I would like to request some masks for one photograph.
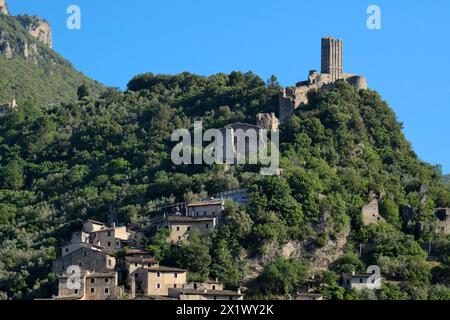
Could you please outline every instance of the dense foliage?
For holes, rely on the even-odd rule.
[[[436,232],[419,232],[405,224],[399,213],[400,205],[409,205],[419,210],[417,221],[432,221],[432,208],[450,206],[450,193],[438,168],[421,162],[405,139],[393,112],[376,92],[366,90],[358,91],[342,82],[333,92],[312,92],[310,105],[297,111],[287,126],[282,128],[282,166],[285,171],[282,177],[260,177],[258,167],[242,166],[227,168],[220,166],[174,166],[169,157],[173,144],[169,139],[174,129],[191,128],[194,119],[203,119],[205,127],[219,127],[235,121],[254,123],[257,112],[272,112],[277,110],[279,87],[274,76],[266,83],[252,73],[233,72],[205,77],[185,73],[175,76],[144,74],[131,80],[125,93],[107,89],[98,100],[90,96],[88,90],[79,90],[80,100],[49,106],[26,103],[0,120],[0,290],[7,298],[30,298],[49,295],[53,292],[54,276],[49,274],[49,264],[57,255],[58,249],[87,217],[108,221],[113,219],[145,229],[159,207],[179,201],[198,199],[225,190],[248,187],[252,195],[248,208],[227,202],[225,213],[226,224],[207,239],[198,234],[179,248],[171,248],[166,242],[167,232],[147,233],[147,248],[164,263],[188,269],[193,280],[218,277],[232,288],[249,285],[249,295],[270,297],[294,294],[315,268],[307,257],[339,238],[347,239],[346,254],[330,266],[330,271],[315,274],[322,281],[321,292],[329,299],[408,299],[446,298],[446,281],[450,276],[446,264],[450,239]],[[363,295],[344,291],[337,283],[341,274],[354,268],[362,271],[372,264],[379,264],[389,282],[377,293]],[[361,224],[361,209],[370,199],[370,192],[382,198],[380,209],[387,222],[365,227]],[[306,255],[287,259],[274,254],[287,243],[301,244]],[[253,263],[263,264],[262,272],[252,275],[248,267]],[[425,249],[431,240],[434,252],[432,258]],[[425,199],[421,191],[423,184],[429,187]]]

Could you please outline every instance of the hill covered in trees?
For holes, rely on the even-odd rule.
[[[103,220],[113,217],[121,222],[147,230],[151,218],[161,206],[198,199],[221,191],[246,187],[251,191],[249,207],[244,207],[228,202],[226,206],[226,224],[207,239],[197,235],[179,248],[169,247],[166,232],[146,233],[147,248],[166,265],[188,268],[192,279],[218,278],[230,287],[246,286],[248,297],[285,297],[294,293],[312,274],[322,283],[320,290],[327,299],[450,299],[450,292],[446,286],[450,281],[449,237],[430,227],[435,219],[433,208],[450,207],[450,190],[438,168],[420,161],[402,134],[402,128],[394,113],[375,91],[358,91],[342,82],[332,91],[310,93],[310,105],[298,110],[287,125],[281,129],[281,164],[285,174],[281,177],[261,177],[257,166],[238,166],[227,169],[221,166],[175,166],[169,157],[174,144],[169,139],[174,129],[191,128],[194,120],[203,119],[205,128],[219,128],[234,121],[254,123],[257,112],[277,112],[279,87],[275,77],[266,82],[252,73],[233,72],[205,77],[184,73],[176,76],[145,74],[130,80],[127,92],[108,90],[98,98],[86,95],[75,101],[53,105],[24,103],[0,120],[0,296],[13,299],[51,296],[55,289],[55,276],[50,274],[49,266],[59,253],[58,248],[69,239],[70,232],[78,230],[82,221],[88,218]],[[387,281],[380,292],[347,292],[336,284],[342,272],[363,271],[372,264],[380,265]],[[380,200],[380,210],[386,221],[364,227],[360,210],[376,195]],[[404,220],[400,212],[401,205],[414,208],[417,214],[412,221]],[[286,255],[285,247],[290,247],[295,254]]]
[[[31,35],[25,26],[36,26],[41,23],[47,26],[46,22],[39,18],[25,15],[16,17],[5,14],[0,14],[0,105],[9,103],[14,99],[20,102],[30,100],[45,104],[54,103],[76,99],[78,87],[84,84],[88,87],[92,94],[98,94],[106,88],[101,84],[87,77],[74,69],[72,65],[49,47],[51,40],[51,34],[47,35],[46,44]]]

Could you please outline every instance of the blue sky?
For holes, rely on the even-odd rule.
[[[7,0],[12,14],[27,13],[44,17],[52,24],[54,36],[54,49],[73,63],[75,67],[89,76],[111,86],[125,88],[128,81],[136,74],[147,72],[172,74],[187,71],[205,75],[236,70],[246,71],[251,70],[267,80],[274,73],[283,85],[290,85],[305,79],[309,69],[320,69],[320,38],[326,34],[344,39],[344,66],[346,72],[363,74],[368,78],[369,86],[382,94],[404,124],[406,136],[421,159],[434,164],[442,164],[444,173],[450,173],[450,141],[449,137],[450,99],[448,94],[450,87],[450,0],[423,1],[353,0],[324,0],[320,1],[300,0],[119,0]],[[70,30],[66,28],[67,6],[77,4],[82,11],[82,30]],[[372,4],[379,5],[382,13],[382,30],[370,30],[366,27],[367,7]]]

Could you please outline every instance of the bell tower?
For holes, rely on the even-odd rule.
[[[321,73],[325,74],[329,74],[331,82],[334,82],[339,79],[343,79],[343,44],[342,40],[331,37],[326,37],[321,39]]]

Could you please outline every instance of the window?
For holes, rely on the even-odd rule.
[[[106,246],[111,247],[111,242],[108,242],[108,245]]]
[[[191,227],[187,227],[187,231],[191,231]]]
[[[157,277],[160,278],[161,276],[160,272],[157,272]]]
[[[177,288],[177,284],[174,284],[174,288],[176,289]]]
[[[161,286],[158,282],[157,287],[158,290],[159,288],[160,290]]]
[[[206,229],[209,229],[209,224],[206,224]]]
[[[363,283],[363,279],[361,277],[360,279],[360,283]]]
[[[90,292],[93,294],[95,293],[95,288],[91,288]]]
[[[84,252],[84,257],[87,257],[87,252]]]
[[[216,286],[214,284],[212,287],[212,290],[216,290]]]
[[[196,283],[194,283],[194,288],[195,290],[198,289],[198,284]]]
[[[95,283],[95,279],[93,277],[91,280],[90,278],[90,283],[93,283],[91,284]]]
[[[176,231],[180,231],[180,227],[175,228],[178,230]]]
[[[178,278],[178,274],[176,273],[174,273],[174,278]]]
[[[109,288],[105,288],[104,291],[105,294],[109,294]]]
[[[77,289],[75,289],[74,293],[75,291],[75,294],[78,294],[79,290]]]
[[[138,263],[135,263],[135,267],[138,267]]]
[[[66,253],[70,251],[69,250],[67,247],[65,250]]]
[[[105,283],[109,283],[109,279],[107,278],[103,279],[105,280]]]
[[[111,237],[111,231],[108,231],[107,235],[109,236],[107,237]]]

